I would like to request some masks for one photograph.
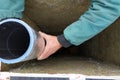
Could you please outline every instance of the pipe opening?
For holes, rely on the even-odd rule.
[[[7,22],[6,22],[0,25],[0,58],[5,59],[14,59],[18,58],[24,54],[28,48],[29,46],[30,41],[30,37],[28,32],[26,28],[24,27],[25,26],[17,22],[9,21]]]

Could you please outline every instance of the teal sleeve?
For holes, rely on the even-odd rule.
[[[22,13],[24,10],[24,4],[25,0],[0,0],[0,19],[11,17],[22,18]]]
[[[79,45],[93,37],[102,31],[115,21],[120,15],[120,0],[91,0],[91,4],[88,10],[89,11],[87,11],[78,19],[79,20],[75,22],[68,26],[64,31],[64,35],[67,40],[72,44],[77,46],[78,45]]]

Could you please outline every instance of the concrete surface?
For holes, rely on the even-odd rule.
[[[40,30],[41,30],[48,33],[57,34],[61,34],[62,32],[65,28],[66,27],[78,19],[88,8],[90,1],[80,0],[36,0],[32,1],[30,0],[26,0],[26,6],[24,14],[28,17],[36,24],[37,24],[38,27],[39,25]]]
[[[90,0],[89,1],[83,0],[36,0],[30,1],[32,0],[26,0],[26,6],[24,14],[40,28],[38,29],[44,32],[48,32],[47,33],[56,35],[58,34],[62,34],[62,31],[69,25],[75,21],[87,10],[90,3]],[[119,38],[120,30],[120,19],[118,19],[118,20],[101,33],[95,37],[88,41],[78,47],[73,51],[71,50],[73,53],[74,55],[74,52],[81,50],[85,57],[86,56],[93,57],[93,58],[117,64],[120,64],[120,36]]]
[[[61,54],[53,56],[52,56],[46,60],[40,61],[35,60],[27,62],[23,64],[17,68],[11,69],[10,72],[25,73],[42,73],[57,74],[57,73],[62,74],[77,74],[92,75],[107,75],[112,76],[116,75],[114,76],[120,75],[120,67],[116,65],[103,62],[102,62],[95,60],[94,60],[90,58],[86,58],[76,55],[65,55],[61,53]],[[62,55],[64,56],[61,56]]]
[[[102,61],[106,61],[112,63],[120,65],[120,36],[119,38],[120,30],[119,32],[120,28],[120,17],[119,19],[105,30],[101,33],[92,39],[83,44],[80,49],[82,49],[85,56],[94,57],[92,58],[98,59]]]

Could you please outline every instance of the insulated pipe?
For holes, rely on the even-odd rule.
[[[0,61],[7,64],[12,64],[24,61],[33,59],[37,57],[39,51],[41,53],[43,51],[45,43],[44,45],[44,39],[33,29],[25,22],[21,20],[17,19],[5,19],[0,22]],[[38,49],[37,43],[39,39],[39,45],[41,45]]]

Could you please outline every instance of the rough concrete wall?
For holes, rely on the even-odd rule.
[[[26,15],[35,23],[40,27],[40,31],[41,30],[48,33],[54,33],[59,34],[57,33],[62,33],[62,32],[65,28],[66,27],[72,23],[73,22],[77,20],[80,16],[82,14],[88,9],[89,3],[88,1],[82,0],[26,0],[26,2],[25,15]]]
[[[90,3],[89,1],[83,0],[26,0],[26,4],[25,15],[35,23],[39,26],[40,30],[44,31],[44,32],[56,34],[62,33],[62,32],[66,26],[67,26],[78,19],[87,9]],[[84,55],[91,56],[97,59],[99,59],[103,61],[107,61],[117,63],[115,64],[120,64],[120,36],[119,38],[120,30],[120,19],[117,20],[117,21],[104,31],[100,34],[92,39],[83,44],[78,47],[74,48],[71,49],[72,54],[73,53],[75,52],[75,54],[77,49],[79,51],[76,53],[82,53]],[[74,51],[72,51],[72,50],[76,50]]]
[[[119,64],[120,66],[120,36],[119,38],[120,32],[120,17],[119,19],[105,30],[101,33],[92,39],[88,41],[84,44],[83,43],[84,47],[85,48],[82,48],[85,55],[95,57],[93,58],[99,59],[103,61],[114,62],[112,63]],[[84,50],[87,49],[87,51]]]

